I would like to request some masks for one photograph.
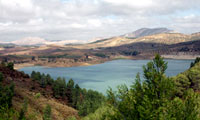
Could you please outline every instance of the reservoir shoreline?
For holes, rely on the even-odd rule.
[[[118,58],[102,59],[97,61],[81,62],[77,62],[66,64],[62,64],[58,63],[56,64],[46,63],[48,64],[42,63],[33,62],[27,63],[15,64],[14,69],[18,70],[25,67],[39,66],[48,67],[73,67],[88,66],[104,63],[110,61],[121,59],[134,60],[152,60],[152,57],[145,58],[139,57],[134,58],[132,57],[126,57],[122,56],[124,57]],[[180,60],[193,60],[197,57],[200,57],[200,55],[163,55],[161,56],[165,59]]]

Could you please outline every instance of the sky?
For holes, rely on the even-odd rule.
[[[77,40],[81,42],[91,40],[97,38],[104,38],[113,36],[122,35],[126,33],[129,33],[141,28],[148,28],[165,27],[182,33],[189,34],[197,32],[200,32],[200,0],[0,0],[0,41],[13,41],[22,39],[28,37],[37,37],[42,38],[46,40]]]

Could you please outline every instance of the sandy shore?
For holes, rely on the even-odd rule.
[[[22,64],[16,64],[14,65],[14,69],[18,70],[19,69],[26,67],[36,66],[34,64],[28,63],[24,63]]]
[[[70,64],[64,64],[66,65],[60,64],[38,64],[28,63],[24,63],[22,64],[16,64],[14,65],[14,69],[18,70],[19,69],[26,67],[37,66],[52,67],[68,67],[83,66],[88,66],[96,64],[100,64],[98,63],[93,63],[95,64],[88,63],[84,63]]]
[[[53,67],[69,67],[84,66],[88,66],[92,65],[99,64],[109,61],[116,60],[116,58],[113,58],[113,59],[98,61],[83,62],[71,63],[66,64],[58,63],[47,63],[49,64],[45,63],[46,64],[34,62],[35,63],[29,63],[15,64],[14,69],[18,70],[19,69],[26,67],[36,66],[40,65],[38,66]],[[184,60],[195,59],[196,57],[200,57],[200,55],[162,55],[162,57],[164,57],[166,59],[180,59]],[[139,60],[140,59],[129,57],[127,57],[125,58],[124,57],[122,58],[121,59],[133,59],[131,60],[135,59]],[[120,58],[117,58],[119,59],[120,59]],[[150,57],[149,59],[151,59]]]
[[[162,55],[162,57],[164,57],[166,59],[180,59],[184,60],[195,59],[198,57],[200,57],[200,55]]]

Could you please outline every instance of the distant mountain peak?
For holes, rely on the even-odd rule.
[[[42,38],[38,37],[26,37],[15,41],[9,42],[16,45],[29,45],[27,46],[35,45],[60,45],[71,44],[75,44],[82,43],[78,41],[80,40],[46,40]]]
[[[147,36],[156,34],[167,33],[171,33],[175,31],[171,30],[167,29],[169,28],[142,28],[140,29],[139,29],[131,33],[125,34],[124,37],[133,38],[135,38]]]
[[[44,39],[39,37],[28,37],[14,41],[10,42],[17,45],[41,45],[45,43],[46,42],[48,41]]]

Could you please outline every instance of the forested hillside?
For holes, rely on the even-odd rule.
[[[56,80],[52,79],[50,75],[41,74],[41,73],[33,71],[31,76],[27,75],[22,72],[17,71],[13,69],[14,65],[13,63],[2,63],[0,66],[0,120],[42,120],[62,120],[75,119],[79,119],[83,116],[85,116],[93,112],[102,105],[106,98],[100,93],[96,91],[83,89],[79,87],[79,85],[74,83],[74,82],[71,78],[66,84],[66,80],[63,78],[57,78]]]

